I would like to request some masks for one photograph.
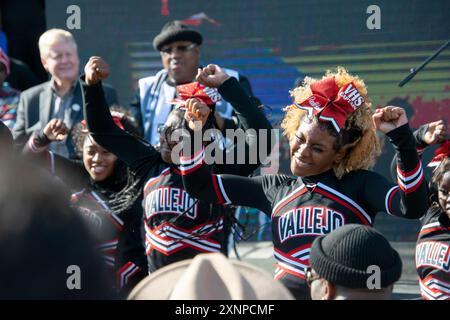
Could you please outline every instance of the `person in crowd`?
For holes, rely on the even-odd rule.
[[[64,300],[75,299],[114,299],[118,298],[110,289],[110,283],[105,276],[106,272],[97,252],[92,249],[94,241],[79,214],[70,208],[67,190],[44,170],[18,157],[12,161],[4,158],[0,155],[0,166],[8,170],[0,170],[0,249],[0,300],[35,299],[60,299]]]
[[[263,270],[248,263],[229,259],[221,253],[198,254],[194,259],[184,260],[159,269],[140,282],[129,295],[128,300],[294,300],[289,290],[280,283],[275,281]]]
[[[52,119],[41,131],[33,133],[25,147],[25,153],[62,180],[72,190],[71,204],[84,218],[97,242],[96,246],[101,253],[104,261],[108,267],[109,274],[117,291],[126,296],[129,292],[141,279],[147,275],[147,263],[141,235],[141,225],[143,214],[140,198],[130,204],[126,203],[122,197],[126,197],[125,188],[127,184],[129,172],[124,162],[95,142],[87,130],[85,120],[74,127],[73,134],[76,149],[82,162],[62,157],[48,150],[53,142],[64,140],[69,130],[61,119]],[[133,118],[126,114],[126,110],[113,106],[111,113],[115,123],[121,130],[125,130],[132,135],[139,136],[139,127]]]
[[[72,127],[83,119],[81,89],[78,81],[79,71],[79,57],[75,40],[70,32],[59,29],[51,29],[40,35],[39,46],[42,64],[51,76],[51,80],[22,92],[17,110],[17,120],[13,130],[14,140],[20,145],[24,145],[32,133],[41,129],[53,118],[61,119],[69,129],[69,133],[65,139],[51,145],[51,150],[56,153],[67,158],[77,158],[73,143],[72,134]],[[109,86],[104,86],[108,105],[118,104],[117,95],[114,89]]]
[[[427,207],[427,187],[423,180],[423,171],[404,109],[392,106],[377,109],[373,114],[364,82],[356,76],[352,76],[343,67],[338,67],[336,72],[328,72],[321,80],[307,79],[303,85],[293,90],[294,104],[289,106],[281,127],[290,142],[291,170],[294,177],[282,175],[266,175],[250,178],[227,175],[214,175],[207,170],[202,159],[204,152],[194,148],[194,157],[181,157],[184,188],[194,197],[204,201],[254,207],[261,210],[271,217],[274,249],[276,262],[275,278],[281,280],[291,291],[297,299],[308,299],[310,294],[306,282],[305,275],[309,262],[311,244],[316,237],[328,233],[346,224],[353,223],[372,226],[376,213],[381,212],[411,219],[421,218]],[[376,128],[389,137],[398,154],[399,183],[395,186],[378,174],[368,170],[379,150],[375,132]],[[196,106],[189,104],[188,112],[196,112]],[[183,141],[184,147],[191,148]]]
[[[138,90],[131,104],[133,110],[142,123],[145,139],[155,146],[159,141],[158,127],[165,123],[173,107],[170,102],[177,94],[176,86],[194,81],[200,64],[201,46],[204,38],[198,31],[176,20],[165,24],[160,33],[153,39],[153,48],[160,53],[164,69],[160,70],[156,75],[140,79],[138,83]],[[233,115],[233,106],[225,100],[216,103],[215,116],[218,127],[222,131],[228,128],[236,128],[238,119]],[[222,69],[228,74],[238,80],[245,93],[249,96],[253,96],[251,85],[246,77],[231,69]],[[252,97],[256,105],[260,105],[259,99]]]
[[[355,224],[348,224],[328,234],[317,237],[313,242],[310,254],[310,267],[307,268],[306,281],[310,288],[312,300],[390,300],[393,289],[394,283],[400,279],[402,271],[402,261],[397,251],[391,247],[388,240],[380,233],[372,227]]]
[[[86,93],[85,116],[90,134],[99,145],[113,153],[129,167],[132,174],[129,182],[131,198],[143,195],[145,237],[149,272],[151,273],[164,266],[206,252],[226,252],[224,229],[228,216],[223,206],[200,201],[188,195],[184,189],[179,169],[172,157],[172,150],[179,144],[174,132],[182,128],[186,100],[196,101],[203,106],[203,111],[208,113],[208,128],[215,128],[214,108],[216,100],[221,96],[228,100],[234,107],[244,129],[264,129],[268,130],[272,128],[261,110],[257,108],[241,88],[236,78],[229,76],[216,65],[212,65],[198,72],[204,75],[202,84],[195,82],[178,87],[180,97],[176,103],[180,106],[172,111],[164,125],[159,129],[161,142],[158,151],[149,143],[118,129],[108,111],[103,94],[100,80],[105,79],[109,73],[109,66],[100,57],[91,57],[85,68]],[[259,161],[254,163],[214,165],[211,170],[247,176],[259,166]],[[259,142],[256,136],[248,138],[248,145]]]
[[[5,80],[10,73],[10,62],[9,58],[0,47],[0,119],[11,131],[13,128],[16,120],[17,108],[20,92],[9,85]]]
[[[450,140],[445,140],[436,151],[432,163],[436,167],[430,183],[430,206],[422,220],[422,227],[418,236],[415,255],[416,267],[419,277],[422,298],[426,300],[450,300]]]

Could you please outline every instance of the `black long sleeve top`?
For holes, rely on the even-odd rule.
[[[142,181],[143,195],[145,238],[145,243],[148,260],[149,272],[171,263],[184,259],[191,258],[198,253],[224,251],[223,210],[207,201],[199,201],[187,193],[182,182],[181,174],[177,167],[164,162],[155,148],[144,141],[137,138],[118,128],[113,121],[104,99],[101,84],[85,86],[85,116],[89,130],[95,141],[124,161],[135,178]],[[260,111],[240,88],[236,79],[230,78],[219,87],[219,91],[224,98],[232,104],[244,128],[263,129],[272,129],[271,125]],[[214,172],[232,173],[242,175],[249,175],[260,163],[251,165],[220,165],[214,168]],[[258,139],[252,139],[253,143]]]
[[[228,175],[214,175],[207,170],[202,159],[204,151],[198,150],[194,157],[183,158],[181,169],[185,188],[193,196],[204,201],[253,207],[259,209],[271,217],[274,249],[274,256],[276,260],[275,278],[281,280],[294,294],[300,290],[308,293],[305,280],[305,271],[309,264],[310,245],[317,236],[329,233],[345,224],[354,223],[372,225],[377,212],[385,212],[389,214],[407,218],[419,218],[425,213],[427,205],[427,189],[423,177],[423,170],[417,154],[413,137],[407,124],[392,131],[387,134],[395,148],[398,155],[397,169],[399,177],[399,185],[390,184],[382,175],[366,170],[359,170],[351,172],[338,179],[332,169],[315,176],[293,178],[285,175],[267,175],[251,178]]]

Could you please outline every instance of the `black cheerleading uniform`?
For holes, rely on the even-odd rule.
[[[428,124],[424,124],[417,129],[413,131],[413,136],[415,141],[416,149],[418,154],[421,159],[425,151],[429,146],[424,140],[424,137],[427,131],[429,126]],[[393,181],[397,181],[397,167],[398,157],[395,153],[391,162],[390,169],[391,177]],[[425,180],[429,181],[432,174],[431,170],[424,169],[424,174]]]
[[[159,152],[146,142],[135,137],[121,130],[115,125],[109,112],[103,94],[101,84],[85,86],[85,116],[90,131],[95,141],[124,161],[136,179],[142,181],[143,194],[145,241],[149,272],[174,262],[193,257],[199,253],[210,252],[226,252],[225,242],[223,206],[203,201],[199,201],[188,194],[184,189],[181,174],[177,167],[164,162]],[[244,129],[248,128],[261,129],[271,129],[271,125],[264,116],[245,94],[239,86],[236,78],[229,78],[218,88],[220,94],[233,105]],[[232,165],[224,165],[218,166],[218,172],[229,172],[235,174],[248,175],[257,168],[260,164]]]
[[[317,236],[329,233],[345,224],[354,223],[368,225],[372,225],[377,211],[407,218],[420,218],[427,206],[427,189],[423,179],[423,170],[416,151],[412,134],[407,124],[392,131],[387,134],[395,147],[400,159],[398,163],[399,185],[390,184],[385,178],[374,172],[366,170],[357,170],[349,173],[338,179],[332,169],[315,176],[293,178],[285,175],[268,175],[251,178],[246,178],[229,175],[211,175],[206,169],[203,163],[203,151],[198,151],[192,158],[182,158],[181,170],[186,190],[193,196],[205,201],[254,207],[272,218],[272,235],[276,262],[275,278],[285,284],[298,299],[309,299],[309,292],[305,280],[305,271],[309,264],[310,246]]]
[[[422,298],[426,300],[450,300],[450,220],[446,214],[442,211],[438,203],[434,201],[421,220],[422,226],[417,239],[415,255],[416,270],[418,272]],[[428,147],[423,138],[428,129],[428,124],[424,124],[413,132],[416,143],[416,147],[419,155],[423,154],[424,150]],[[391,174],[394,178],[398,178],[396,172],[391,166]],[[428,170],[431,177],[433,170]],[[393,162],[398,158],[394,157]]]
[[[25,153],[35,153],[34,159],[47,167],[49,171],[61,180],[74,191],[71,197],[71,205],[82,214],[97,242],[97,247],[110,272],[116,290],[125,295],[141,280],[148,274],[145,254],[140,232],[140,223],[143,215],[142,208],[138,200],[128,209],[118,214],[110,207],[110,202],[126,185],[127,170],[124,164],[118,160],[112,175],[103,181],[97,182],[90,178],[81,161],[67,159],[48,151],[47,147],[50,142],[43,134],[41,129],[40,133],[34,133],[29,140],[25,147]]]
[[[418,236],[415,255],[416,267],[419,277],[422,299],[431,300],[450,300],[450,218],[443,212],[438,204],[434,203],[427,212],[422,220],[423,225]]]

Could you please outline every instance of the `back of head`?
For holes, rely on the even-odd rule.
[[[220,253],[199,254],[193,259],[181,261],[167,266],[153,273],[138,284],[130,294],[128,300],[153,300],[157,299],[182,300],[290,300],[294,299],[287,288],[260,269],[250,264],[228,259]]]
[[[91,299],[112,297],[109,293],[110,286],[104,276],[102,262],[94,251],[94,245],[80,216],[69,207],[68,196],[55,179],[31,164],[16,158],[13,162],[3,163],[2,167],[8,165],[8,170],[0,170],[0,262],[0,299]],[[76,278],[77,269],[80,277]]]
[[[400,278],[402,269],[402,262],[399,255],[391,246],[385,237],[373,228],[367,226],[352,224],[348,224],[324,236],[316,238],[311,248],[310,261],[311,268],[322,278],[333,284],[350,289],[361,289],[366,290],[387,288],[392,285]],[[373,283],[371,276],[375,276]]]

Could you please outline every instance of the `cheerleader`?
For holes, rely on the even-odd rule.
[[[91,57],[85,68],[85,80],[87,85],[85,89],[85,116],[90,133],[97,143],[113,153],[130,168],[129,193],[132,197],[143,194],[145,241],[149,272],[174,262],[191,258],[200,253],[209,252],[226,252],[224,226],[226,217],[222,206],[212,204],[208,201],[199,201],[187,193],[183,186],[180,169],[172,160],[172,150],[178,143],[173,133],[178,129],[181,129],[185,112],[183,108],[175,108],[170,114],[165,124],[159,128],[161,142],[158,150],[143,140],[129,134],[116,126],[107,108],[100,80],[105,79],[109,73],[109,66],[100,57]],[[197,102],[207,115],[208,128],[213,128],[215,102],[218,97],[216,86],[221,96],[232,104],[244,129],[272,129],[262,111],[257,108],[241,88],[235,78],[231,78],[217,66],[210,66],[207,70],[211,69],[215,71],[214,76],[210,76],[207,81],[208,89],[198,83],[187,84],[177,87],[179,94],[178,104],[184,104],[186,99]],[[260,164],[231,165],[226,163],[214,168],[215,172],[231,173],[247,176]],[[257,143],[255,139],[250,139],[251,143]],[[202,73],[211,71],[198,71]]]
[[[251,178],[228,175],[213,175],[206,168],[203,162],[204,150],[194,150],[193,157],[181,157],[184,187],[192,196],[204,201],[254,207],[271,216],[274,251],[276,261],[275,278],[283,282],[291,291],[297,299],[309,299],[309,292],[305,279],[305,273],[309,263],[310,246],[317,236],[329,233],[345,224],[354,223],[373,226],[376,213],[381,212],[411,219],[421,218],[427,207],[427,189],[423,179],[423,172],[405,112],[402,108],[390,106],[372,111],[363,80],[349,74],[344,68],[338,68],[336,72],[329,72],[320,80],[306,79],[303,85],[294,89],[292,93],[295,103],[288,107],[282,126],[284,133],[290,142],[291,170],[294,177],[283,175],[267,175]],[[398,155],[398,185],[392,185],[383,177],[367,169],[373,162],[379,151],[375,128],[388,135]],[[199,107],[196,103],[188,101],[188,112],[195,113]],[[204,115],[195,119],[205,123]],[[195,127],[188,122],[191,132]]]
[[[48,150],[49,145],[53,142],[64,140],[69,131],[61,119],[52,119],[41,131],[33,133],[25,147],[25,154],[41,165],[45,167],[69,187],[73,192],[71,198],[71,206],[81,213],[97,242],[97,247],[108,268],[111,281],[114,285],[116,290],[125,296],[140,280],[148,274],[145,254],[140,229],[143,213],[140,203],[137,198],[128,203],[123,201],[123,197],[128,194],[126,187],[128,170],[125,164],[113,154],[96,143],[88,132],[85,121],[76,125],[73,130],[76,151],[83,162],[62,157]],[[118,111],[112,111],[112,117],[118,130],[125,130],[135,135],[139,134],[138,126],[131,118]]]
[[[431,164],[436,167],[430,182],[431,204],[422,220],[422,227],[418,237],[416,248],[416,268],[419,275],[421,292],[423,299],[430,300],[450,300],[450,140],[446,140],[436,151]]]

